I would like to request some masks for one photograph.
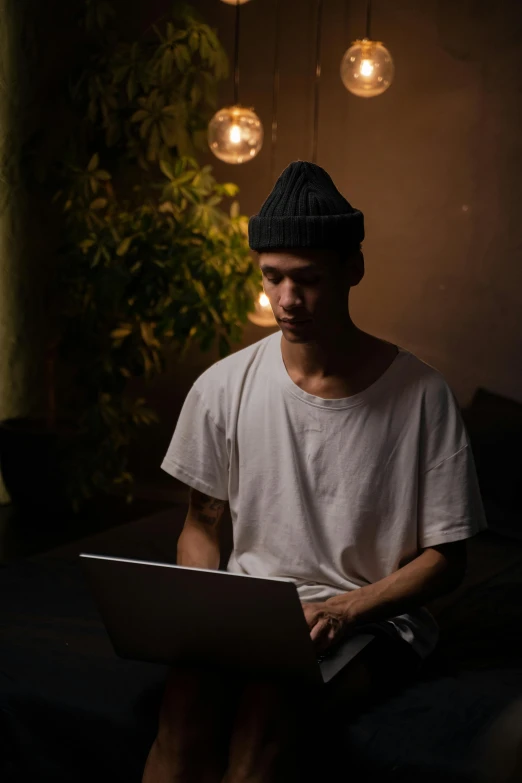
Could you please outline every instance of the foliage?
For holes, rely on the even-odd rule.
[[[174,348],[182,356],[193,340],[206,352],[217,340],[221,358],[230,352],[230,343],[238,341],[259,286],[259,277],[248,250],[246,218],[239,213],[236,184],[215,182],[210,166],[199,166],[195,156],[205,145],[207,123],[216,106],[216,85],[227,73],[227,60],[215,34],[188,6],[176,5],[172,13],[152,26],[140,40],[118,40],[118,18],[110,3],[86,1],[85,23],[88,36],[88,60],[72,83],[71,94],[77,114],[70,145],[59,171],[60,187],[55,199],[64,211],[65,232],[56,284],[61,307],[59,357],[72,378],[74,393],[67,387],[68,411],[79,427],[79,437],[68,468],[75,501],[118,486],[130,493],[132,478],[127,467],[129,445],[138,427],[156,420],[156,414],[128,391],[129,378],[150,378],[164,370],[166,354]],[[66,403],[57,403],[62,414]]]

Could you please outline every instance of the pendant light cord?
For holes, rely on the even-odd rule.
[[[270,173],[271,183],[275,182],[275,174],[276,154],[278,127],[278,111],[280,82],[279,61],[280,39],[280,0],[275,0],[275,18],[276,16],[275,31],[274,60],[273,73],[273,91],[272,114],[272,129],[271,146]]]
[[[240,29],[240,0],[236,0],[235,27],[234,63],[234,105],[238,105],[239,101],[239,51]]]
[[[371,40],[371,28],[372,6],[372,0],[367,0],[366,17],[366,39]]]
[[[314,91],[314,108],[313,129],[312,152],[312,162],[316,164],[317,156],[318,133],[319,115],[319,109],[321,66],[321,49],[322,27],[322,22],[323,0],[317,0],[316,33],[316,65]]]

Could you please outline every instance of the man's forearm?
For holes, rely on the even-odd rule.
[[[211,570],[218,570],[220,563],[220,544],[218,531],[221,519],[225,509],[226,501],[218,499],[191,488],[190,492],[189,509],[183,530],[178,541],[177,554],[177,564],[187,567],[200,568]]]
[[[455,589],[461,581],[463,574],[462,567],[450,565],[444,555],[435,549],[427,549],[418,557],[394,573],[375,583],[327,600],[326,603],[345,610],[347,622],[356,626],[388,619],[419,607],[441,595]]]
[[[216,531],[203,524],[191,522],[190,525],[186,525],[182,532],[178,541],[177,550],[177,564],[185,567],[198,568],[213,570],[218,570],[220,563],[220,548],[218,535]]]

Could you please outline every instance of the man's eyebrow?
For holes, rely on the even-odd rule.
[[[290,270],[289,274],[293,274],[303,272],[313,271],[317,268],[313,265],[307,265]],[[281,270],[280,270],[275,267],[265,264],[261,264],[260,269],[264,272],[273,272],[281,274]]]

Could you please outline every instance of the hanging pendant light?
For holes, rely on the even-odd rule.
[[[342,81],[347,90],[359,97],[374,97],[380,95],[386,91],[392,83],[394,74],[394,63],[390,53],[383,43],[371,39],[371,0],[367,1],[367,13],[366,34],[365,38],[354,41],[343,57],[340,70]]]
[[[280,81],[279,70],[280,32],[280,0],[275,0],[275,35],[273,79],[272,124],[270,159],[270,176],[271,184],[274,184],[276,173],[276,156],[278,129],[278,114]],[[274,316],[268,296],[265,293],[262,286],[255,303],[255,311],[248,313],[248,319],[253,323],[259,326],[267,328],[277,326],[277,322]]]
[[[230,164],[241,164],[253,159],[261,150],[263,142],[263,126],[258,116],[252,108],[242,107],[239,103],[239,41],[240,19],[240,6],[249,0],[221,0],[229,4],[236,4],[234,71],[234,105],[219,110],[210,121],[208,129],[208,144],[213,154],[219,159]]]

